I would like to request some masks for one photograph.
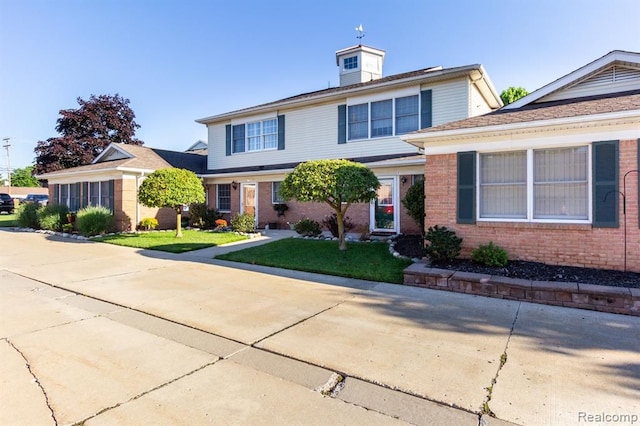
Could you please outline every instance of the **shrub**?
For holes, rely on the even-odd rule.
[[[67,206],[59,204],[48,204],[37,211],[37,217],[40,228],[52,231],[61,231],[63,224],[67,223],[67,215],[69,212]]]
[[[461,249],[462,238],[457,237],[454,231],[449,230],[446,226],[441,227],[437,225],[428,229],[425,238],[429,242],[425,250],[427,254],[433,262],[445,262],[450,261],[459,256]]]
[[[158,220],[155,218],[143,218],[140,223],[140,227],[141,229],[150,230],[154,230],[158,225]]]
[[[18,207],[16,213],[16,220],[17,224],[21,227],[28,228],[39,229],[39,224],[37,214],[38,210],[42,207],[37,203],[21,203]]]
[[[91,236],[103,234],[113,229],[114,221],[113,215],[108,208],[101,206],[90,206],[83,209],[79,210],[76,216],[76,227],[81,234],[85,236]]]
[[[507,265],[508,261],[508,255],[506,251],[498,246],[493,244],[494,243],[490,241],[488,245],[481,245],[471,253],[471,257],[474,262],[488,266],[503,267]]]
[[[211,209],[204,203],[195,203],[190,205],[189,212],[189,225],[193,227],[204,229],[212,229],[216,227],[215,222],[218,219],[222,218],[222,214],[216,209]]]
[[[334,237],[338,237],[338,230],[337,217],[336,213],[331,214],[333,215],[328,215],[324,218],[322,223],[331,233]],[[352,223],[348,217],[344,217],[343,221],[344,227],[344,233],[348,232],[356,226]]]
[[[295,231],[299,234],[305,236],[316,236],[321,234],[320,224],[316,221],[308,218],[304,218],[297,222],[294,227]]]
[[[420,232],[424,235],[425,198],[424,193],[424,180],[420,179],[413,184],[408,190],[402,202],[403,205],[406,209],[408,215],[417,223],[420,228]]]
[[[238,213],[232,218],[231,222],[232,230],[238,232],[248,233],[255,232],[255,216],[251,214],[245,213],[242,214]]]

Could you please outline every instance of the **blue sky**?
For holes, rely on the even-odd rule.
[[[33,164],[36,141],[56,136],[55,127],[59,109],[77,108],[76,98],[118,93],[129,100],[141,127],[135,135],[148,146],[184,151],[198,139],[206,140],[206,126],[195,123],[196,119],[339,84],[334,51],[357,44],[355,26],[362,24],[366,33],[362,43],[386,51],[384,74],[389,75],[437,65],[448,67],[482,63],[498,91],[513,85],[532,91],[615,49],[640,52],[640,0],[529,0],[442,1],[426,0],[366,1],[336,0],[309,1],[123,0],[0,0],[0,137],[11,137],[11,167],[16,168]],[[6,150],[0,150],[0,171],[6,169]]]

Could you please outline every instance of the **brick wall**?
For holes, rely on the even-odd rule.
[[[463,238],[463,248],[462,257],[469,257],[472,249],[491,241],[507,250],[510,259],[536,261],[554,264],[622,270],[624,266],[624,231],[623,200],[620,196],[620,228],[593,228],[589,225],[575,224],[507,223],[493,222],[479,222],[474,225],[456,224],[456,154],[447,155],[427,156],[425,166],[426,173],[425,188],[426,201],[425,210],[426,214],[425,227],[436,225],[444,225],[456,231],[457,235]],[[640,272],[640,230],[638,220],[638,179],[632,172],[626,180],[627,262],[627,270]],[[632,140],[620,141],[620,190],[623,190],[623,175],[628,171],[637,169],[637,140]]]

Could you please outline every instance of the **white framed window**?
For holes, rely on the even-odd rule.
[[[395,99],[395,121],[396,129],[395,134],[398,135],[408,133],[419,129],[419,98],[417,94],[412,96],[403,97]]]
[[[478,218],[490,220],[498,219],[520,221],[557,222],[564,221],[583,223],[590,221],[589,163],[590,154],[588,145],[562,148],[537,149],[479,154],[478,181]]]
[[[285,200],[281,197],[280,192],[281,182],[272,182],[272,204],[280,204],[285,203]]]
[[[348,140],[365,139],[369,137],[368,132],[369,118],[368,113],[369,103],[354,105],[348,106]]]
[[[231,184],[217,184],[216,190],[217,200],[217,209],[222,212],[230,212],[231,208]]]
[[[371,105],[371,137],[389,136],[393,134],[393,104],[391,99],[382,101],[372,102]]]
[[[249,152],[278,149],[278,121],[276,118],[266,120],[248,123],[246,125],[246,139],[244,132],[240,129],[245,129],[245,125],[233,126],[233,153],[244,152]]]
[[[350,57],[344,58],[343,63],[343,68],[344,70],[348,70],[357,69],[358,67],[358,57],[356,56],[352,56],[354,57]]]

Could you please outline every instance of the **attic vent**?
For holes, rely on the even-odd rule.
[[[601,85],[605,85],[613,83],[619,83],[630,82],[640,80],[640,71],[630,68],[614,66],[603,72],[595,76],[588,79],[579,85],[583,86],[596,87]]]

